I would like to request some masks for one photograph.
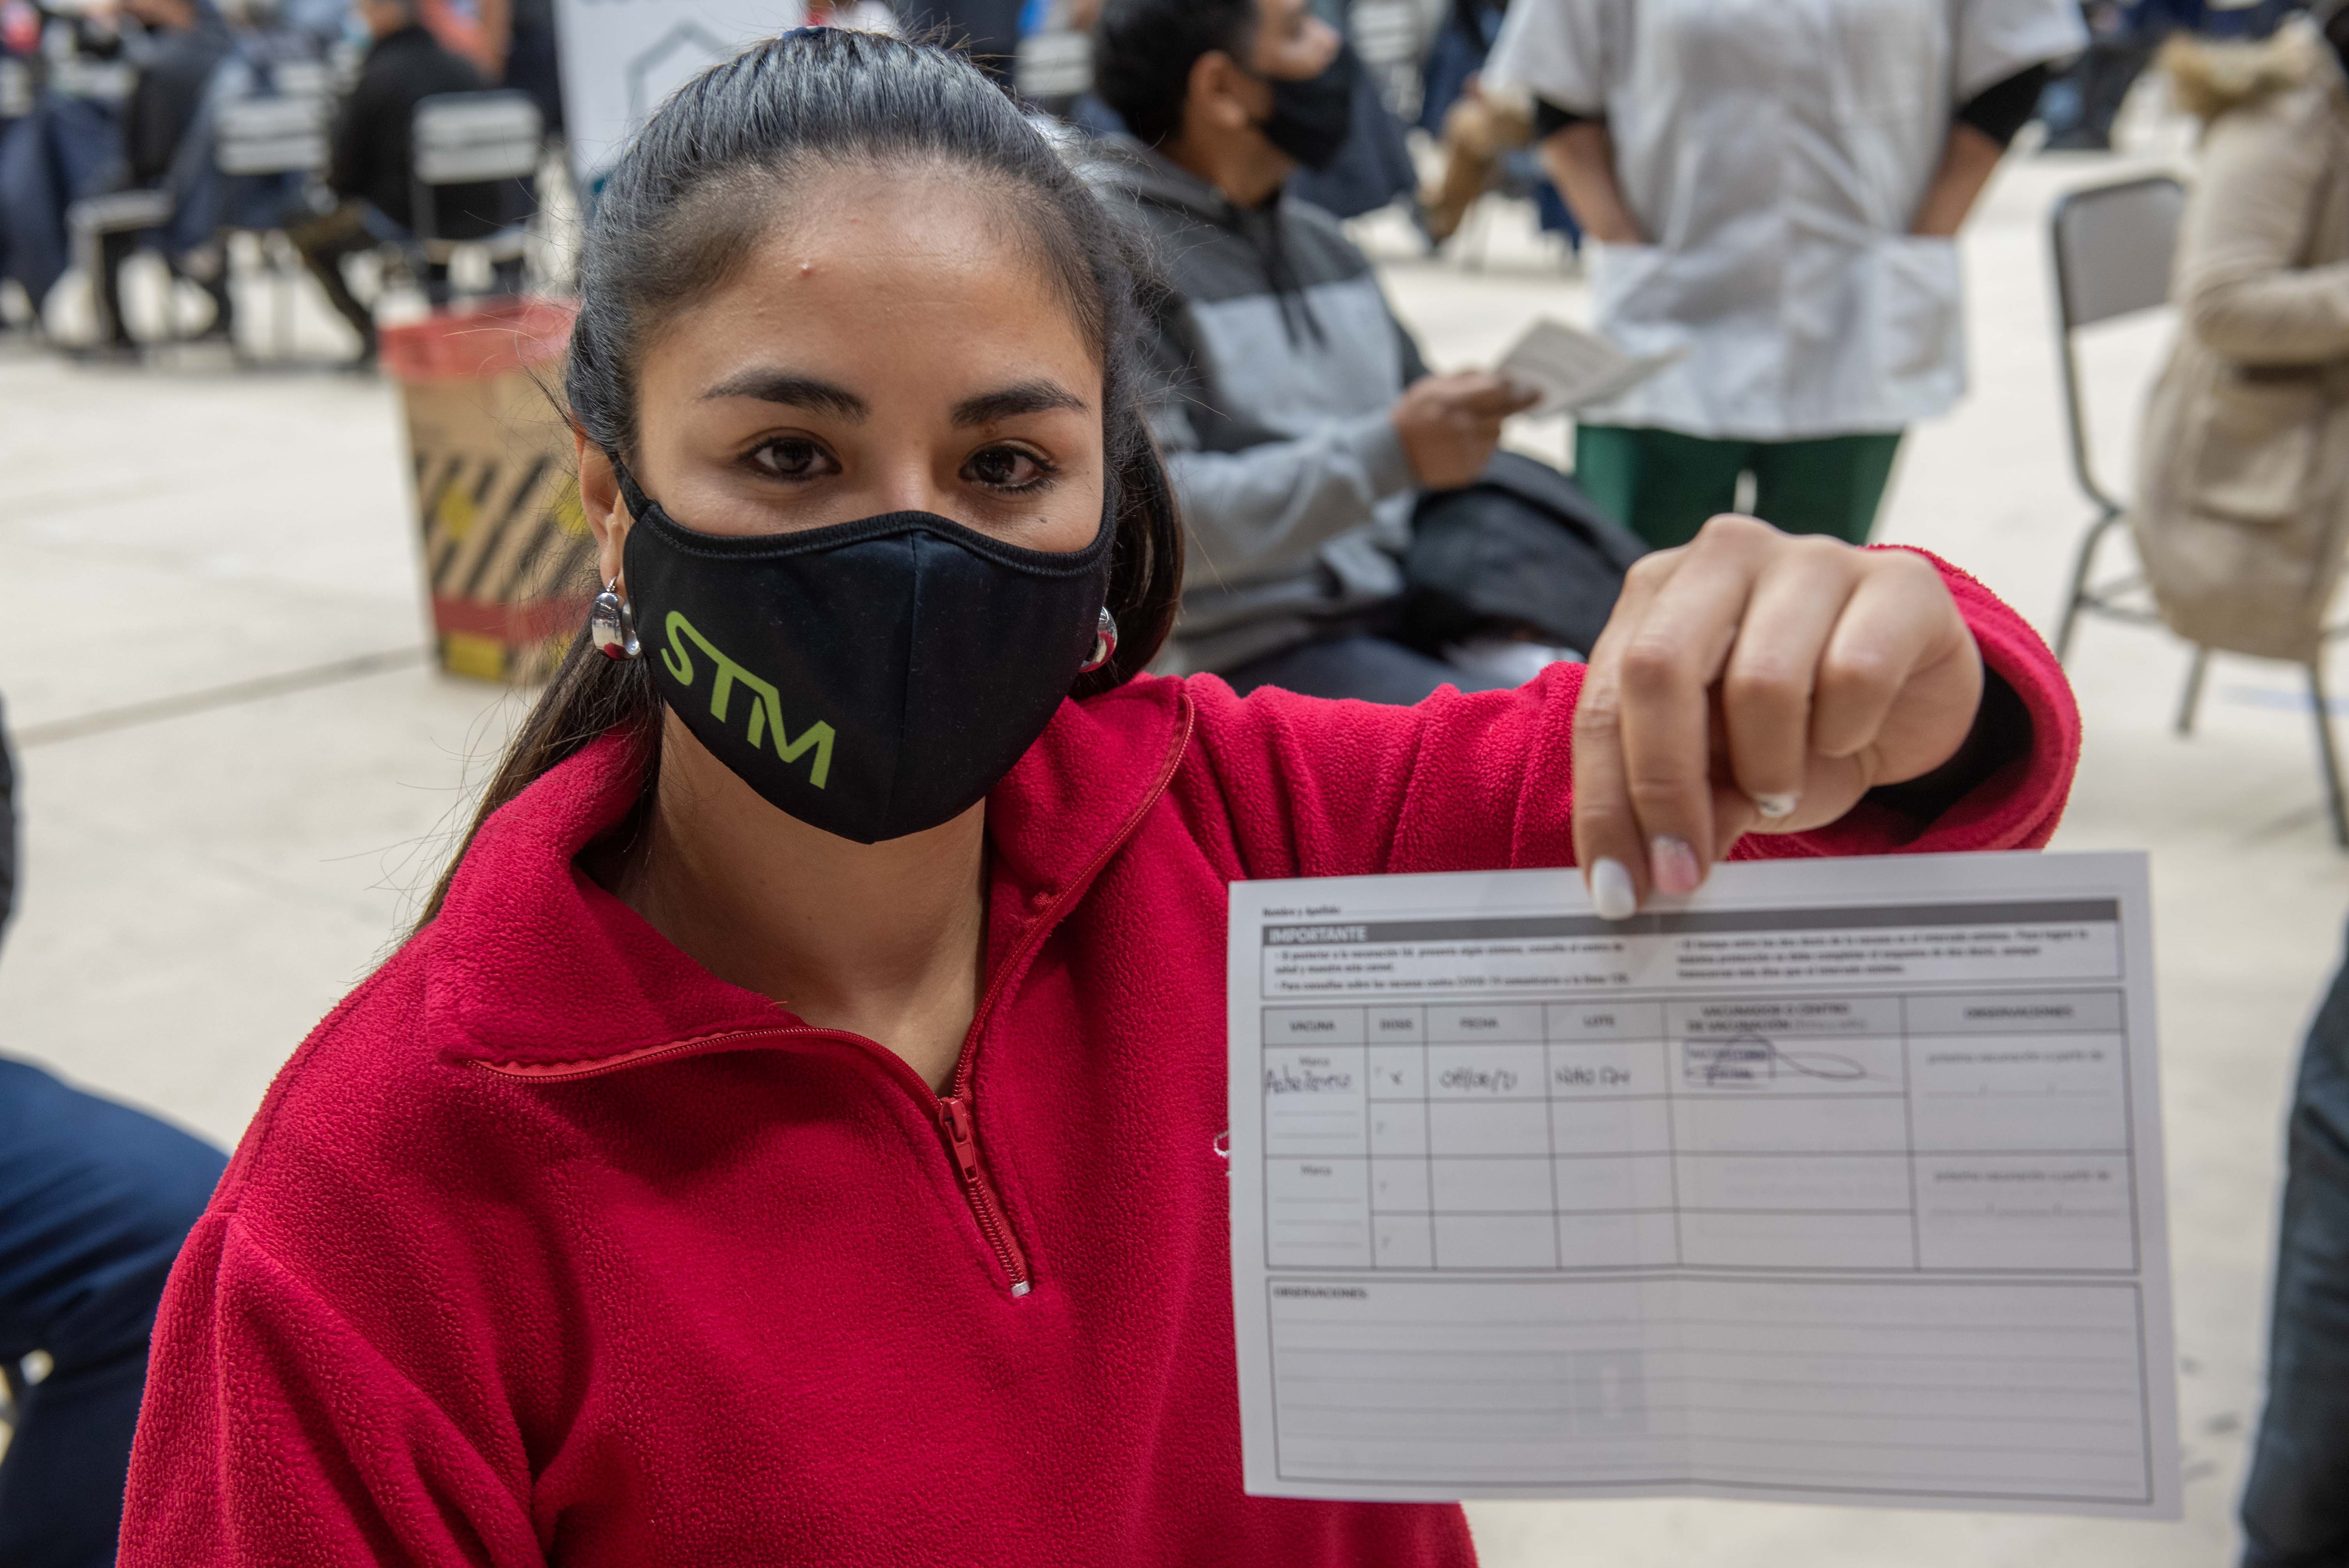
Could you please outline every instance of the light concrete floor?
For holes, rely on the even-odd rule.
[[[423,619],[394,392],[381,382],[314,371],[243,371],[195,351],[143,370],[82,368],[17,345],[0,345],[0,465],[13,489],[0,517],[0,686],[19,746],[26,857],[20,908],[0,966],[0,1047],[232,1142],[302,1034],[395,942],[519,707],[515,696],[431,673],[416,657]],[[2288,1068],[2349,911],[2349,861],[2331,848],[2322,821],[2305,701],[2289,670],[2241,661],[2214,667],[2199,733],[2181,740],[2168,727],[2186,659],[2163,634],[2096,624],[2083,632],[2073,671],[2088,722],[2085,763],[2060,846],[2149,848],[2154,859],[2189,1519],[2166,1525],[1852,1511],[1706,1501],[1481,1505],[1471,1511],[1488,1563],[1644,1564],[2220,1564],[2231,1554],[2230,1511],[2257,1404],[2262,1317]],[[1881,531],[1948,554],[2048,627],[2086,510],[2069,480],[2049,333],[2043,227],[2054,193],[2135,167],[2109,158],[2018,160],[1994,187],[1965,241],[1975,390],[1957,413],[1917,430],[1906,448]],[[1486,363],[1534,317],[1582,315],[1585,293],[1510,210],[1493,217],[1482,271],[1416,259],[1392,224],[1371,232],[1398,305],[1442,366]],[[2088,346],[2091,391],[2116,474],[2165,325],[2116,325]],[[305,352],[334,353],[338,329],[305,297],[296,325]],[[1556,421],[1512,432],[1527,449],[1561,456],[1567,433]]]

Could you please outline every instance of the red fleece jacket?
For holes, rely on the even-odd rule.
[[[631,807],[638,776],[615,737],[554,769],[485,826],[440,915],[329,1016],[283,1070],[177,1265],[159,1319],[121,1542],[124,1568],[245,1564],[1467,1564],[1474,1553],[1458,1508],[1249,1499],[1241,1493],[1228,1256],[1223,974],[1227,882],[1238,878],[1561,865],[1570,859],[1568,745],[1580,669],[1559,666],[1517,693],[1440,694],[1408,710],[1145,677],[1060,714],[990,799],[989,975],[961,1069],[944,1101],[881,1046],[802,1025],[775,1003],[710,976],[577,870],[573,857]],[[2077,719],[2062,676],[2032,631],[1976,584],[1951,576],[1986,655],[2031,710],[2033,748],[1926,828],[1868,804],[1825,832],[1744,841],[1742,853],[1779,856],[2040,845],[2055,824],[2076,755]]]

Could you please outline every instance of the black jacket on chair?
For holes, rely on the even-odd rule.
[[[419,24],[385,36],[372,44],[357,83],[340,107],[334,130],[328,183],[339,197],[366,201],[403,228],[415,228],[412,197],[413,162],[412,121],[418,102],[434,95],[483,90],[487,84],[474,65],[443,46]],[[492,232],[503,222],[502,187],[491,182],[437,188],[434,197],[439,238],[471,239]]]

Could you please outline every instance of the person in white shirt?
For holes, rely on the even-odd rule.
[[[1680,352],[1679,361],[1619,399],[1587,412],[1577,436],[1577,477],[1594,500],[1658,547],[1684,543],[1711,514],[1733,509],[1741,475],[1754,480],[1754,512],[1785,530],[1867,539],[1905,428],[1951,407],[1965,384],[1960,272],[1952,238],[2016,130],[2031,117],[2047,67],[2085,45],[2076,0],[1514,0],[1485,77],[1534,94],[1543,160],[1599,248],[1594,272],[1596,329],[1632,353]]]

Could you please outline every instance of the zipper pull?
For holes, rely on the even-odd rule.
[[[973,1119],[967,1099],[950,1096],[940,1099],[938,1118],[978,1227],[994,1250],[1011,1283],[1010,1293],[1015,1298],[1030,1295],[1031,1288],[1024,1256],[1010,1233],[997,1196],[980,1163],[977,1147]]]
[[[968,1103],[959,1097],[947,1097],[940,1100],[940,1120],[947,1136],[950,1150],[966,1186],[978,1187],[983,1179],[978,1157],[973,1122]]]

